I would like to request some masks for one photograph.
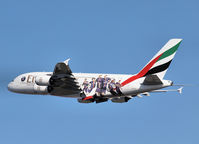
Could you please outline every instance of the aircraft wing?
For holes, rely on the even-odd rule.
[[[67,60],[63,62],[57,63],[54,69],[53,75],[64,74],[72,75],[72,72],[68,64],[68,63],[70,59],[67,59]]]
[[[67,60],[63,62],[57,63],[54,69],[54,71],[52,76],[50,80],[51,85],[49,87],[49,91],[51,95],[63,96],[66,95],[74,95],[80,93],[81,91],[80,87],[78,83],[73,75],[71,70],[68,64],[68,61],[71,59],[67,59]]]

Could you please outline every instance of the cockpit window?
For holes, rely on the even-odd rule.
[[[22,77],[21,80],[22,82],[25,81],[26,77]]]

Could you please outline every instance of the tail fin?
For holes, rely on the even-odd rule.
[[[178,48],[182,40],[183,39],[170,39],[164,46],[152,59],[138,74],[134,75],[121,83],[121,86],[124,86],[133,81],[142,77],[144,77],[148,75],[152,75],[155,74],[160,80],[163,79],[170,64],[173,59]]]
[[[163,47],[149,62],[138,74],[140,78],[141,77],[146,76],[151,74],[155,74],[161,79],[163,79],[167,71],[169,66],[173,59],[180,44],[182,40],[183,39],[172,39],[168,41]]]

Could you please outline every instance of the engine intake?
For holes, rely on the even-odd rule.
[[[76,100],[80,103],[93,103],[94,101],[94,99],[82,100],[84,99],[80,98]]]
[[[111,99],[112,102],[117,103],[123,103],[127,102],[132,98],[126,97],[118,97],[120,98],[115,98]]]
[[[42,94],[43,95],[48,94],[48,86],[40,86],[36,84],[34,86],[34,93],[37,94]]]

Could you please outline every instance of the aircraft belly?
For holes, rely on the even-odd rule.
[[[124,95],[126,96],[129,95],[127,96],[131,95],[135,95],[145,92],[149,92],[155,90],[161,89],[166,87],[168,86],[160,85],[138,85],[140,86],[128,87],[126,88],[121,90]]]
[[[81,98],[80,95],[81,94],[76,94],[74,95],[53,95],[55,96],[68,98]]]
[[[139,91],[138,89],[138,93],[149,92],[155,90],[161,89],[169,86],[159,85],[141,85]]]

